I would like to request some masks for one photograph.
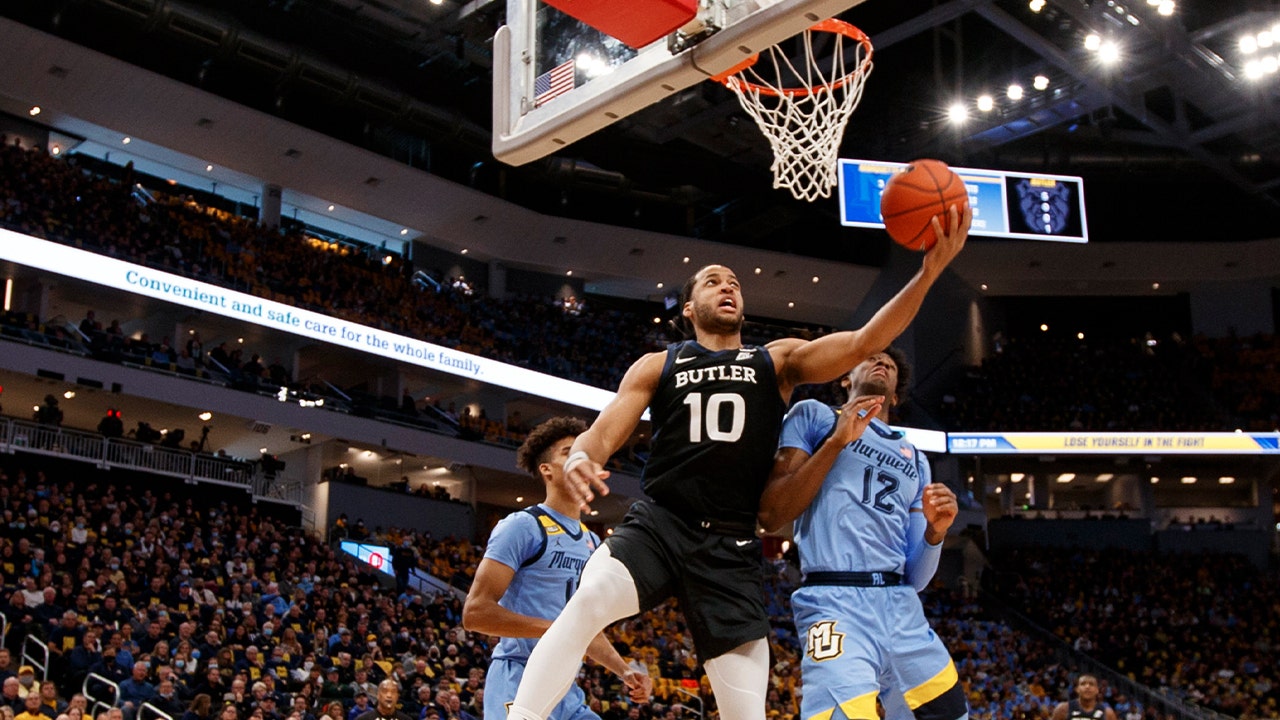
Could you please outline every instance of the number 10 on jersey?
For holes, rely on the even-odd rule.
[[[690,442],[702,442],[704,427],[707,439],[722,442],[735,442],[740,439],[745,423],[745,402],[742,396],[735,393],[715,393],[708,396],[705,401],[705,411],[703,393],[692,392],[685,395],[684,402],[690,409],[690,421],[689,436]],[[729,404],[729,426],[726,430],[723,424],[722,405]]]

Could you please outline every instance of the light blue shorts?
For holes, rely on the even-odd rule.
[[[484,720],[506,720],[509,706],[514,700],[521,679],[525,669],[525,662],[501,658],[492,661],[485,676]],[[585,694],[580,686],[575,681],[559,704],[552,711],[546,720],[600,720],[599,716],[587,707]]]
[[[915,588],[906,585],[885,587],[827,586],[802,587],[791,596],[796,625],[804,646],[802,666],[803,690],[801,713],[802,720],[829,720],[843,716],[852,720],[876,720],[875,699],[882,689],[887,697],[881,700],[892,717],[899,717],[904,703],[911,711],[943,694],[957,683],[958,676],[946,646],[929,626]]]

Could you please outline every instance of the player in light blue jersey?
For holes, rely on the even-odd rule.
[[[517,452],[517,465],[546,483],[546,501],[508,515],[495,526],[463,608],[463,624],[466,629],[500,637],[486,676],[484,720],[505,720],[533,646],[559,614],[575,590],[583,566],[600,541],[580,520],[580,503],[565,488],[564,464],[574,439],[588,427],[577,418],[559,417],[546,421],[533,430]],[[602,633],[591,642],[586,655],[621,677],[633,702],[647,702],[652,688],[650,677],[627,664]],[[587,706],[583,690],[575,684],[549,717],[555,720],[600,720]],[[581,663],[581,658],[563,658],[563,662]]]
[[[955,667],[945,646],[928,625],[917,592],[926,586],[937,568],[943,540],[957,513],[955,494],[943,484],[932,483],[929,465],[920,452],[887,423],[889,410],[905,390],[910,371],[901,352],[891,348],[858,364],[843,381],[851,398],[839,411],[810,399],[797,404],[786,416],[771,478],[763,496],[759,520],[771,532],[792,521],[804,579],[792,598],[797,630],[804,638],[802,715],[805,720],[877,720],[877,696],[892,720],[913,714],[919,720],[965,720],[969,712]]]

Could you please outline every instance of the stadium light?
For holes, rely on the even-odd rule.
[[[1098,50],[1101,45],[1101,37],[1094,33],[1090,33],[1085,38],[1084,45],[1087,50],[1095,51]]]
[[[1100,46],[1098,50],[1099,60],[1103,63],[1109,65],[1116,63],[1120,58],[1120,48],[1118,44],[1113,41],[1107,41]]]
[[[992,96],[985,94],[978,97],[976,104],[978,109],[983,112],[990,112],[994,107],[994,100]]]
[[[948,119],[954,124],[962,124],[968,119],[968,111],[964,104],[958,102],[951,105],[948,110]]]
[[[1165,17],[1171,16],[1174,12],[1176,6],[1174,0],[1163,0],[1158,7],[1158,14]]]
[[[1242,54],[1252,54],[1258,51],[1258,45],[1256,37],[1253,35],[1245,35],[1240,38],[1238,42],[1238,48]]]
[[[1024,88],[1019,84],[1015,83],[1009,85],[1007,89],[1007,95],[1009,99],[1016,101],[1022,99],[1024,95]]]
[[[1036,75],[1033,81],[1033,86],[1036,90],[1041,91],[1046,90],[1048,87],[1050,82],[1048,77],[1044,75]]]

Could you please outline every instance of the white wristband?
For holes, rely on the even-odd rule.
[[[565,461],[563,469],[566,474],[576,465],[582,462],[591,460],[586,451],[578,451],[571,454]]]

